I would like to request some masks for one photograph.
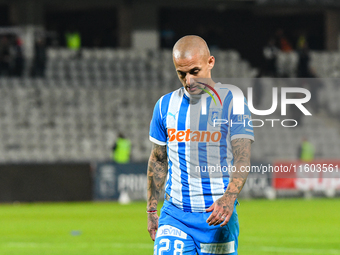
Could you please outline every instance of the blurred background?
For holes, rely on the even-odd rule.
[[[181,87],[172,63],[171,50],[175,42],[184,35],[193,34],[201,36],[206,40],[216,60],[213,77],[233,78],[244,91],[249,87],[254,88],[254,104],[257,109],[270,109],[272,87],[287,87],[287,79],[311,91],[313,97],[307,106],[314,116],[305,116],[295,107],[289,109],[287,118],[298,120],[299,124],[296,128],[284,128],[279,124],[273,128],[268,123],[262,128],[255,128],[255,142],[252,149],[252,165],[309,164],[325,163],[340,167],[340,85],[340,0],[185,0],[179,1],[95,0],[0,0],[0,202],[11,203],[45,201],[118,201],[122,203],[146,199],[146,168],[151,146],[148,131],[154,105],[161,96]],[[272,199],[285,196],[294,197],[326,196],[331,197],[339,195],[340,184],[336,179],[322,178],[302,183],[298,181],[299,175],[283,180],[269,174],[250,176],[241,195],[246,198],[266,197]],[[279,109],[271,118],[282,118]],[[258,120],[266,118],[252,115]]]

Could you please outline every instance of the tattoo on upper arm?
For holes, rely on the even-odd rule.
[[[147,206],[148,210],[156,210],[159,197],[164,185],[168,171],[166,146],[156,145],[158,144],[153,144],[151,153],[148,164],[148,174],[147,172],[148,180],[147,188],[148,190],[148,204]]]
[[[158,161],[165,162],[167,161],[167,155],[166,146],[163,146],[153,143],[152,151],[151,154],[155,156]]]

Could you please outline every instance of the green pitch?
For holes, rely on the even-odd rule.
[[[34,204],[0,205],[0,255],[7,255],[79,255],[106,255],[153,254],[153,245],[146,229],[146,222],[145,203],[135,203],[128,205],[120,205],[116,203],[49,203],[45,204]],[[304,200],[278,200],[274,201],[260,200],[240,201],[241,205],[238,208],[240,222],[239,255],[261,255],[278,254],[282,255],[305,254],[340,255],[340,199],[326,199]]]

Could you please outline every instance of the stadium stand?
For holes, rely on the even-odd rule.
[[[340,52],[325,52],[311,51],[310,56],[311,60],[310,65],[313,70],[318,78],[322,78],[322,82],[324,86],[322,90],[320,90],[318,96],[321,103],[323,107],[332,116],[339,118],[340,108],[340,104],[338,101],[340,94],[339,80],[340,76]],[[277,59],[277,63],[278,71],[281,76],[296,77],[297,72],[298,54],[293,51],[288,53],[280,52]]]
[[[340,52],[330,52],[310,51],[311,65],[313,69],[314,69],[318,77],[323,78],[340,78]],[[278,72],[282,75],[286,75],[289,77],[296,77],[297,68],[298,60],[298,52],[292,51],[288,53],[283,52],[279,52],[277,60]]]
[[[181,86],[175,74],[170,50],[135,51],[131,50],[91,49],[83,49],[81,58],[75,58],[73,52],[65,49],[48,49],[48,61],[45,78],[0,78],[0,99],[2,103],[0,110],[0,124],[2,139],[0,146],[0,162],[38,162],[108,160],[110,156],[110,148],[117,133],[122,131],[132,140],[132,160],[137,161],[147,160],[151,147],[148,137],[148,131],[154,105],[161,95],[165,94]],[[330,121],[325,115],[312,118],[304,117],[304,130],[298,129],[277,128],[274,133],[269,125],[255,130],[257,147],[263,150],[253,150],[253,158],[271,161],[285,155],[285,159],[296,159],[296,149],[304,132],[308,134],[317,146],[319,155],[330,157],[337,157],[340,150],[340,145],[334,137],[338,136],[339,123]],[[256,71],[234,51],[220,51],[211,53],[219,56],[213,73],[214,77],[244,77],[243,89],[250,85],[248,78],[256,77]],[[339,112],[339,103],[326,100],[340,95],[336,85],[329,83],[320,96],[322,104],[326,104],[335,112]],[[280,54],[279,65],[281,69],[288,68],[293,75],[294,69],[292,63],[296,63],[296,56]],[[271,102],[271,94],[264,96],[260,108],[265,109]],[[266,84],[265,93],[271,93],[272,84]],[[335,58],[333,65],[337,65],[340,58]],[[322,71],[326,76],[331,71]],[[327,129],[327,134],[320,129]]]

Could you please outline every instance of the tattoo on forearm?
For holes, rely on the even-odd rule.
[[[159,197],[164,185],[166,178],[168,170],[167,161],[167,157],[166,146],[161,146],[154,143],[149,160],[148,165],[147,178],[148,176],[147,185],[147,210],[156,210],[158,202]]]
[[[234,165],[236,168],[236,172],[233,173],[231,177],[230,184],[227,189],[225,195],[229,197],[235,197],[235,199],[244,186],[248,174],[246,171],[242,172],[240,171],[241,166],[250,166],[251,143],[250,139],[243,138],[239,138],[232,141],[232,147],[234,159]]]
[[[148,218],[150,222],[151,220],[152,225],[157,225],[158,221],[158,217],[156,213],[151,213],[153,214],[148,214]]]
[[[246,165],[250,165],[250,157],[251,141],[248,139],[244,138],[240,138],[232,141],[232,147],[234,158],[234,163],[235,165],[240,163]]]

